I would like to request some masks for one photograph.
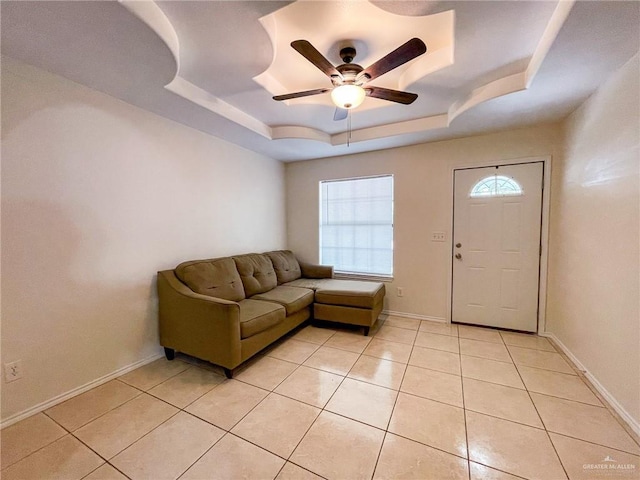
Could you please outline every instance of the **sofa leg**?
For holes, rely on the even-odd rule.
[[[175,356],[175,350],[170,348],[164,347],[165,357],[166,355],[167,360],[174,360]]]
[[[223,366],[223,368],[225,375],[228,379],[232,379],[233,375],[233,371],[232,369],[224,368]]]
[[[364,327],[364,336],[368,336],[369,335],[370,327]]]

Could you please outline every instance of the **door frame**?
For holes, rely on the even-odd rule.
[[[541,243],[541,250],[539,272],[538,301],[538,314],[537,333],[544,333],[546,329],[546,308],[547,286],[548,255],[549,226],[551,174],[551,155],[546,156],[526,157],[512,159],[487,161],[451,166],[450,171],[450,206],[451,216],[449,228],[450,233],[450,244],[448,266],[447,307],[447,323],[452,323],[453,268],[454,240],[453,236],[454,216],[454,176],[456,170],[480,168],[542,162],[543,166],[542,212],[540,237]]]

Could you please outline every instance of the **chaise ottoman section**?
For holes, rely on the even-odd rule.
[[[324,320],[355,325],[364,326],[364,334],[368,336],[369,328],[374,325],[382,310],[385,293],[385,287],[383,283],[379,282],[327,279],[316,280],[314,311],[314,319]]]
[[[385,288],[383,283],[377,282],[329,279],[322,282],[316,290],[316,303],[346,306],[371,309],[383,300],[385,293]]]

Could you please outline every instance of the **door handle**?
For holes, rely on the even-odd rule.
[[[462,255],[460,253],[456,253],[455,256],[456,259],[460,260],[462,259]]]

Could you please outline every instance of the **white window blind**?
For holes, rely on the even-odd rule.
[[[374,177],[320,182],[320,264],[333,265],[336,272],[388,276],[393,274],[393,175]]]

